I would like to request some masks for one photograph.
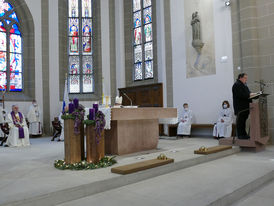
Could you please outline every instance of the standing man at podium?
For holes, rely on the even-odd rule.
[[[255,93],[251,93],[246,83],[247,83],[247,75],[246,73],[242,73],[238,75],[238,78],[234,84],[232,88],[233,96],[233,100],[234,112],[237,117],[236,125],[237,131],[237,135],[239,139],[248,139],[250,138],[247,133],[246,130],[246,121],[249,115],[249,103],[253,101],[249,98]]]

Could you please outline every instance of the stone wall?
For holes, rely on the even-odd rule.
[[[253,82],[262,79],[268,83],[268,87],[265,88],[265,93],[269,93],[268,102],[269,125],[272,144],[274,141],[274,0],[232,0],[231,7],[233,41],[233,51],[234,75],[235,79],[240,72],[245,72],[249,75],[248,83],[251,90],[255,91],[259,90],[259,85]]]

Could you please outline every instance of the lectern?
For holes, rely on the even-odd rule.
[[[219,144],[222,145],[236,145],[245,148],[251,148],[256,150],[254,151],[260,151],[264,149],[269,139],[268,119],[267,110],[267,94],[262,94],[252,99],[254,102],[250,104],[250,139],[245,140],[243,139],[237,139],[237,137],[226,138],[219,140]]]

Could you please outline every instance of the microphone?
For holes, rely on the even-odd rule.
[[[259,81],[254,81],[254,82],[264,86],[269,86],[264,83],[265,82]]]
[[[132,101],[130,97],[128,97],[128,95],[122,91],[121,91],[124,96],[130,101],[131,105],[132,108]]]

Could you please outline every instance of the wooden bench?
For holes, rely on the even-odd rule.
[[[191,130],[194,129],[211,129],[213,132],[213,129],[214,125],[212,124],[192,124],[191,126]],[[177,136],[177,128],[178,124],[170,124],[172,125],[168,125],[168,136]],[[235,127],[236,128],[235,124],[232,124],[232,136],[235,136],[236,131]]]

